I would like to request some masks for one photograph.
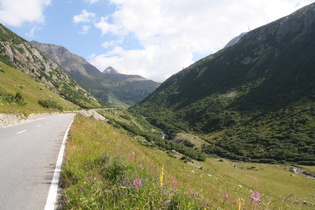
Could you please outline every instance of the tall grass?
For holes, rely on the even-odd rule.
[[[60,208],[67,209],[205,209],[314,209],[314,198],[311,192],[314,187],[314,181],[306,179],[301,176],[290,176],[290,172],[286,170],[284,166],[273,166],[230,162],[225,160],[209,159],[204,162],[184,163],[176,158],[172,158],[162,151],[140,145],[135,139],[108,125],[90,118],[85,118],[81,116],[77,116],[72,126],[68,143],[65,161],[63,167],[61,185],[63,189],[63,197]]]
[[[170,177],[168,173],[168,167],[161,165],[161,161],[157,161],[146,155],[143,147],[129,137],[122,134],[111,127],[90,119],[85,119],[80,116],[78,116],[71,130],[71,135],[67,147],[67,155],[66,161],[63,167],[61,185],[64,189],[64,197],[62,203],[63,209],[192,209],[196,209],[205,208],[211,206],[206,201],[195,192],[182,188],[174,177]]]

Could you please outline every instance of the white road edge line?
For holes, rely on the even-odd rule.
[[[28,130],[23,130],[19,132],[16,133],[19,134],[26,132]]]
[[[70,128],[73,122],[73,120],[72,120],[64,136],[60,150],[56,164],[56,165],[53,176],[49,191],[48,196],[46,201],[45,210],[54,210],[55,205],[57,197],[58,186],[63,159],[66,143],[66,142]]]

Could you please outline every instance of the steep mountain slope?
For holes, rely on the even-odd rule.
[[[26,114],[42,112],[54,112],[59,111],[76,110],[80,108],[64,98],[54,92],[47,86],[35,80],[30,76],[24,73],[5,64],[0,61],[0,113],[15,114]],[[0,116],[0,123],[2,120]]]
[[[41,50],[45,55],[53,60],[71,76],[75,80],[83,87],[90,91],[94,95],[104,101],[116,105],[120,105],[124,104],[133,105],[141,101],[157,88],[160,84],[136,75],[124,75],[114,71],[101,73],[98,69],[81,57],[70,52],[65,47],[49,44],[44,44],[34,41],[30,42]]]
[[[55,92],[61,95],[68,100],[84,108],[89,107],[101,107],[101,102],[99,101],[88,92],[82,88],[71,78],[54,62],[45,56],[35,47],[30,43],[17,35],[2,25],[0,23],[0,61],[31,76],[48,87]]]
[[[203,148],[205,152],[236,159],[266,162],[281,161],[299,162],[306,164],[315,164],[315,58],[315,4],[312,4],[286,17],[247,33],[237,43],[199,61],[168,79],[152,94],[142,102],[131,109],[147,117],[153,123],[161,127],[172,137],[178,132],[184,131],[198,133],[211,144]]]

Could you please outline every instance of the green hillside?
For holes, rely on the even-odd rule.
[[[233,159],[260,162],[297,162],[303,164],[315,164],[315,51],[315,4],[311,4],[289,16],[252,31],[243,36],[237,44],[222,50],[199,61],[165,81],[157,90],[141,103],[131,108],[131,110],[145,116],[150,122],[164,130],[172,140],[179,132],[191,133],[203,139],[207,144],[203,145],[203,152]]]
[[[44,112],[48,112],[65,110],[76,110],[80,107],[72,103],[64,99],[48,88],[42,83],[37,82],[31,77],[20,71],[8,66],[0,61],[0,113],[9,113],[13,114],[22,113],[27,114],[31,113]],[[44,107],[37,102],[44,101],[49,102],[57,106]]]
[[[82,108],[94,108],[104,106],[104,103],[94,97],[87,91],[81,87],[70,77],[54,62],[41,53],[39,50],[30,43],[0,24],[0,61],[9,66],[31,76],[38,82],[42,84],[54,92]],[[47,102],[43,102],[42,105],[47,106]],[[54,106],[54,103],[49,102],[50,106]]]

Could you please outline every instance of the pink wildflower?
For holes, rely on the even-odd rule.
[[[135,187],[141,187],[142,186],[142,182],[140,178],[136,179],[135,178],[133,185]]]
[[[223,196],[224,196],[227,200],[229,196],[226,192]]]
[[[143,169],[144,167],[142,163],[140,163],[139,166],[140,169]]]
[[[251,198],[253,202],[260,202],[260,193],[256,191],[257,192],[254,192],[251,196]]]

